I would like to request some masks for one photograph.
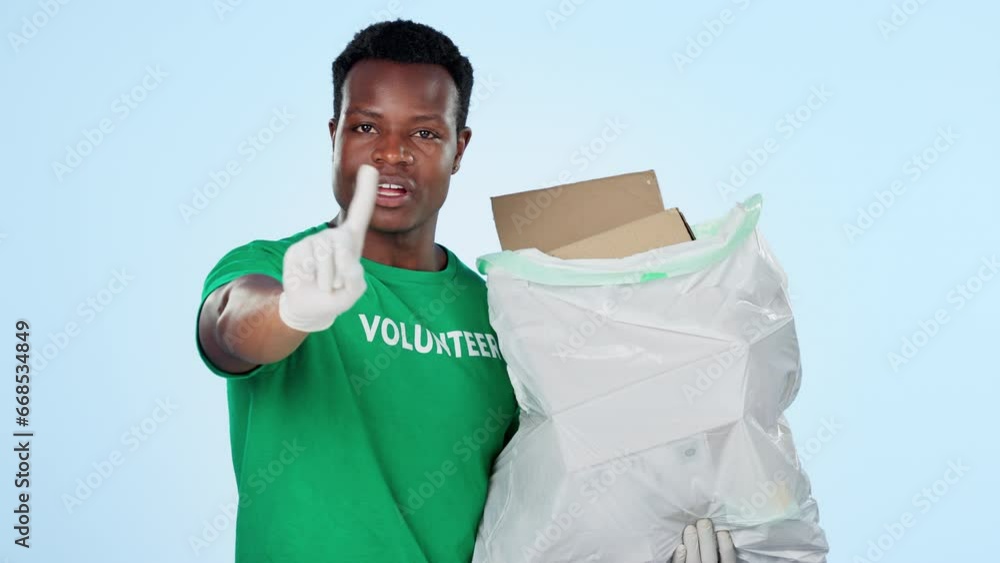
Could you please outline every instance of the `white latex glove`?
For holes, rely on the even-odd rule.
[[[378,172],[373,166],[361,165],[357,173],[355,189],[346,218],[341,224],[306,237],[290,246],[285,253],[283,261],[283,291],[279,298],[279,316],[288,327],[305,332],[317,332],[329,328],[337,317],[354,305],[367,288],[360,259],[367,229],[374,209],[377,194]]]
[[[708,519],[700,519],[694,526],[690,525],[685,528],[683,534],[683,542],[675,551],[672,563],[736,563],[735,548],[730,535],[727,531],[715,533],[712,521]]]

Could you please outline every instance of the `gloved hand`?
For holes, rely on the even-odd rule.
[[[690,525],[685,528],[683,534],[683,542],[675,551],[672,563],[736,563],[735,548],[730,535],[727,531],[715,533],[712,521],[708,519],[700,519],[694,526]]]
[[[337,317],[354,305],[367,288],[360,259],[366,234],[374,208],[377,194],[378,172],[373,166],[362,165],[357,172],[355,189],[346,218],[341,224],[306,237],[290,246],[285,253],[283,261],[283,291],[279,297],[279,316],[288,327],[305,332],[317,332],[329,328]]]

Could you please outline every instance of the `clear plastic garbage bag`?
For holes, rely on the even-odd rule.
[[[741,563],[825,562],[828,548],[808,479],[800,465],[783,413],[798,392],[801,364],[785,275],[756,227],[762,199],[755,195],[720,219],[693,227],[697,240],[618,259],[561,260],[534,249],[502,252],[479,257],[478,268],[486,275],[491,318],[521,410],[519,430],[496,461],[472,563],[633,563],[668,562],[681,540],[683,526],[710,517],[718,530],[730,530]]]

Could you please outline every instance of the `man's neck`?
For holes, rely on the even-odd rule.
[[[387,233],[374,230],[370,228],[367,232],[362,254],[365,258],[384,265],[412,270],[427,271],[440,271],[446,267],[448,259],[447,252],[434,242],[434,224],[433,220],[420,227],[411,231],[399,233]],[[338,216],[327,224],[331,227],[338,225],[342,215]]]

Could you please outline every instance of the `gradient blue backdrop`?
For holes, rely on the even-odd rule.
[[[447,32],[474,63],[479,84],[470,118],[473,138],[439,222],[438,238],[467,262],[497,249],[488,196],[553,184],[564,170],[573,180],[655,168],[667,203],[681,207],[693,222],[716,217],[753,192],[765,194],[761,228],[790,276],[804,362],[804,384],[788,416],[799,442],[832,547],[831,561],[858,561],[881,537],[884,562],[990,561],[1000,468],[997,440],[999,278],[980,266],[1000,252],[997,180],[1000,4],[973,0],[803,2],[746,0],[679,3],[563,0],[478,3],[414,0],[334,2],[69,2],[17,0],[2,6],[5,145],[0,157],[5,176],[0,226],[6,365],[13,367],[14,321],[30,320],[34,359],[32,384],[31,549],[14,546],[14,437],[0,442],[2,556],[12,561],[223,562],[233,560],[233,528],[224,508],[235,496],[228,438],[224,382],[203,368],[194,348],[194,319],[204,276],[225,251],[254,238],[279,238],[333,217],[327,122],[331,113],[330,63],[357,29],[384,17],[414,18]],[[719,187],[769,137],[778,149],[733,193]],[[590,160],[577,151],[601,135],[607,119],[625,124],[621,134]],[[12,376],[0,394],[0,427],[15,432]],[[203,187],[232,160],[240,167],[223,190],[205,193]],[[889,356],[924,329],[906,363],[893,365]],[[899,540],[884,534],[908,512],[914,517]],[[879,215],[850,236],[844,227],[859,222],[859,207]],[[257,134],[271,141],[253,154],[240,144]],[[942,488],[950,461],[970,469]],[[292,115],[280,131],[269,129],[274,110]],[[925,153],[936,161],[916,175],[912,157]],[[190,538],[212,536],[206,528],[224,528],[196,553]],[[107,130],[90,152],[85,145],[103,122]],[[789,130],[782,119],[798,110],[801,127]],[[830,93],[807,110],[812,88]],[[81,144],[87,154],[75,162],[66,149]],[[948,320],[936,329],[925,322],[941,312]],[[81,504],[66,507],[68,495],[84,496],[96,484]],[[913,498],[930,486],[933,503]],[[133,426],[145,440],[127,437]],[[969,299],[953,291],[967,285]]]

